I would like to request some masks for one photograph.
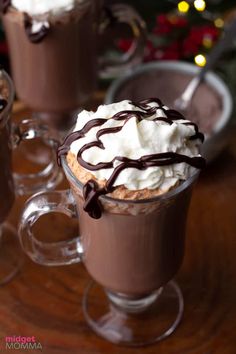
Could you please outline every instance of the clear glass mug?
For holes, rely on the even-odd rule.
[[[14,98],[14,89],[12,81],[5,71],[1,70],[0,74],[1,90],[5,90],[7,103],[0,113],[0,159],[1,163],[0,176],[0,251],[0,285],[8,282],[18,271],[21,265],[21,250],[16,232],[13,226],[6,222],[9,213],[12,208],[16,194],[20,195],[25,193],[51,189],[58,181],[60,174],[58,170],[55,153],[55,147],[58,143],[47,127],[43,124],[30,120],[24,120],[18,125],[12,125],[10,120]],[[26,174],[14,173],[12,165],[12,154],[13,150],[18,150],[25,140],[34,140],[37,138],[46,139],[51,152],[52,160],[51,164],[47,166],[44,170],[37,173]],[[0,91],[1,99],[5,96]],[[25,162],[22,159],[22,164]]]
[[[62,175],[61,174],[57,162],[56,149],[59,143],[59,138],[57,133],[46,125],[41,120],[25,119],[18,123],[13,123],[10,118],[15,94],[14,86],[12,81],[8,74],[3,70],[1,70],[0,75],[9,94],[8,97],[8,102],[5,108],[0,114],[0,127],[3,140],[8,141],[9,150],[8,151],[8,157],[9,167],[12,163],[11,154],[12,150],[16,156],[22,147],[24,152],[25,146],[23,145],[30,141],[37,146],[41,140],[47,148],[47,152],[50,158],[50,163],[40,163],[37,167],[37,172],[21,173],[13,171],[12,175],[14,179],[15,192],[19,195],[34,193],[44,190],[49,190],[54,188],[61,180]],[[22,164],[24,164],[26,160],[21,160]],[[11,170],[10,167],[5,170]],[[2,141],[0,143],[2,146]]]
[[[37,263],[48,266],[74,264],[82,262],[93,280],[86,289],[83,300],[83,309],[86,320],[96,333],[112,342],[130,346],[146,345],[162,339],[170,335],[175,329],[180,321],[183,311],[183,300],[181,292],[177,284],[172,279],[178,271],[184,257],[185,224],[193,185],[198,176],[198,172],[177,187],[163,195],[147,200],[131,201],[117,200],[107,196],[99,197],[104,211],[100,219],[92,219],[83,209],[82,185],[72,173],[65,158],[62,158],[62,166],[70,185],[70,190],[36,194],[26,203],[19,227],[19,236],[23,248],[30,258]],[[58,212],[63,213],[72,218],[78,219],[80,237],[67,241],[62,241],[54,243],[45,243],[37,240],[32,231],[32,227],[42,215],[51,212]]]
[[[100,69],[104,76],[111,75],[115,69],[121,72],[126,68],[131,66],[142,60],[146,35],[145,24],[133,8],[127,5],[115,5],[106,8],[105,16],[102,16],[104,0],[80,0],[76,6],[75,10],[51,18],[51,27],[46,37],[40,43],[32,43],[26,35],[22,18],[10,8],[3,16],[3,22],[7,37],[14,81],[19,99],[34,111],[35,116],[45,119],[47,123],[61,130],[71,128],[77,113],[81,107],[93,94],[97,85],[97,77]],[[129,52],[117,60],[99,60],[97,48],[100,35],[111,22],[120,22],[129,26],[132,31],[134,40]]]

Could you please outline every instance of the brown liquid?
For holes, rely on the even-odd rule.
[[[102,214],[101,218],[97,220],[90,217],[83,209],[84,200],[78,188],[71,183],[71,185],[78,209],[80,232],[84,249],[84,263],[92,278],[107,289],[133,296],[142,296],[155,290],[167,283],[177,272],[183,260],[184,250],[185,228],[187,212],[191,195],[191,185],[174,197],[165,200],[136,205],[132,204],[123,204],[123,208],[114,202],[104,206],[105,210]]]
[[[97,65],[96,55],[97,19],[98,15],[93,6],[80,9],[74,9],[73,11],[55,19],[51,25],[49,33],[37,44],[31,43],[25,31],[23,17],[22,13],[10,8],[3,17],[3,21],[6,32],[10,53],[13,77],[18,97],[32,109],[36,112],[40,112],[49,122],[57,127],[64,127],[69,126],[73,123],[70,118],[78,110],[82,103],[90,97],[96,87]]]
[[[6,218],[10,211],[14,201],[14,189],[12,173],[11,158],[10,135],[10,121],[8,115],[9,113],[4,108],[0,113],[0,159],[1,163],[0,176],[0,226],[4,222]],[[2,83],[1,81],[0,86],[2,92]],[[6,89],[4,86],[4,92]]]

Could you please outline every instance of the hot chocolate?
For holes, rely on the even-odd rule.
[[[12,71],[18,97],[32,109],[36,112],[40,112],[42,117],[48,118],[48,122],[60,127],[70,126],[73,114],[95,89],[96,81],[96,28],[98,18],[94,7],[90,6],[90,0],[78,0],[76,1],[63,1],[70,4],[57,8],[54,1],[52,8],[51,2],[44,2],[39,6],[25,6],[29,3],[38,5],[39,2],[12,1],[2,17],[8,41],[12,67]]]
[[[96,333],[115,343],[130,345],[142,345],[149,344],[167,337],[174,331],[182,316],[183,310],[183,300],[180,289],[172,279],[180,267],[184,253],[185,225],[192,187],[206,161],[199,155],[199,148],[203,140],[203,136],[195,124],[185,119],[182,115],[166,106],[157,98],[137,102],[123,101],[115,104],[100,106],[96,112],[83,111],[79,114],[75,129],[66,139],[58,151],[58,157],[70,184],[71,190],[37,194],[29,200],[23,213],[19,231],[21,242],[27,254],[36,262],[46,265],[61,265],[83,262],[94,281],[85,292],[82,306],[87,321]],[[59,212],[78,219],[80,236],[68,241],[51,244],[38,242],[32,232],[33,224],[44,214],[49,212]]]
[[[4,76],[0,70],[0,159],[1,163],[0,178],[0,195],[1,199],[0,208],[0,225],[4,222],[7,216],[10,211],[14,201],[14,189],[12,173],[11,158],[11,142],[10,135],[11,133],[10,128],[9,111],[11,104],[7,102],[9,102],[9,84]]]
[[[62,0],[52,1],[44,0],[40,1],[28,0],[12,0],[4,2],[3,13],[3,21],[9,46],[13,77],[19,98],[31,108],[39,116],[57,128],[68,128],[72,126],[75,113],[79,111],[81,106],[93,93],[96,87],[98,71],[98,59],[97,46],[99,38],[98,34],[104,30],[110,22],[127,24],[131,28],[134,35],[134,45],[128,56],[123,57],[119,60],[101,60],[101,70],[124,69],[138,61],[143,54],[145,31],[145,24],[135,11],[129,6],[123,5],[115,7],[106,12],[103,9],[104,0]],[[106,18],[103,22],[103,13]]]
[[[99,220],[90,217],[83,209],[84,199],[75,187],[71,184],[74,197],[76,201],[80,215],[79,226],[81,231],[82,241],[84,248],[84,263],[92,278],[106,289],[133,297],[142,297],[161,287],[173,278],[181,266],[184,254],[185,232],[186,219],[192,189],[190,186],[178,196],[174,196],[168,201],[162,200],[148,204],[137,205],[131,202],[127,205],[117,202],[116,206],[104,202],[103,206],[105,210]]]
[[[162,286],[170,280],[178,270],[182,262],[184,251],[184,236],[186,216],[191,195],[192,185],[184,181],[196,178],[196,170],[204,167],[204,159],[198,154],[203,137],[195,124],[187,120],[179,113],[167,107],[158,99],[149,99],[138,102],[124,101],[106,106],[100,106],[95,113],[84,111],[79,115],[75,131],[68,136],[59,151],[59,156],[66,155],[72,173],[84,186],[80,188],[69,178],[79,212],[82,241],[84,248],[84,263],[91,276],[100,284],[110,290],[134,296],[142,296]]]

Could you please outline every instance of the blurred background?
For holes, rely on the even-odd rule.
[[[134,6],[145,20],[148,28],[148,39],[146,45],[145,54],[143,60],[145,62],[163,60],[186,60],[201,66],[205,65],[207,55],[229,21],[236,17],[236,4],[234,0],[203,0],[187,1],[165,0],[160,1],[152,0],[126,0],[121,2]],[[216,69],[217,73],[225,80],[226,80],[232,91],[236,92],[236,41],[235,47],[224,55],[218,63]],[[0,32],[0,62],[3,67],[10,71],[7,46],[3,30],[1,25]],[[128,50],[131,44],[131,40],[124,34],[124,38],[116,38],[116,48],[113,48],[114,53],[108,53],[108,55],[116,55],[115,51],[120,52]],[[115,0],[106,0],[108,4],[119,2]]]

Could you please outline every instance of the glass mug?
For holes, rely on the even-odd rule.
[[[5,71],[1,70],[0,73],[1,89],[6,91],[7,103],[0,113],[0,159],[1,163],[0,176],[0,249],[0,285],[8,282],[17,272],[21,265],[20,246],[16,232],[13,227],[6,222],[6,220],[14,203],[15,194],[23,194],[27,192],[43,190],[52,188],[58,181],[58,170],[55,153],[55,145],[58,144],[45,125],[31,120],[23,120],[20,124],[12,126],[10,118],[14,99],[14,89],[12,81]],[[12,155],[13,149],[18,149],[23,142],[27,140],[33,140],[38,137],[46,139],[52,153],[52,159],[54,155],[54,161],[42,171],[38,173],[24,174],[14,173],[12,166]]]
[[[3,22],[8,42],[13,76],[18,98],[34,111],[36,116],[46,119],[47,123],[62,130],[71,127],[74,119],[79,109],[91,96],[96,88],[99,66],[103,73],[103,76],[116,69],[122,70],[142,60],[145,42],[145,24],[133,8],[126,5],[115,5],[107,7],[103,18],[103,0],[80,0],[73,11],[52,17],[50,30],[46,37],[39,43],[31,43],[25,32],[22,18],[15,14],[16,10],[10,9],[3,16]],[[111,22],[120,22],[128,25],[132,30],[134,41],[130,51],[118,60],[100,60],[102,65],[98,65],[98,50],[99,32],[103,32]]]
[[[0,119],[1,139],[0,143],[4,150],[4,142],[8,144],[8,151],[6,155],[6,160],[8,161],[9,167],[5,167],[6,171],[11,171],[12,160],[11,157],[12,150],[14,150],[14,157],[22,150],[24,155],[25,155],[24,151],[26,147],[24,144],[32,143],[31,149],[35,145],[39,144],[39,141],[43,142],[48,154],[50,158],[50,162],[48,164],[39,162],[39,165],[35,160],[35,172],[30,171],[29,173],[21,172],[23,173],[11,172],[14,179],[15,192],[19,195],[38,192],[42,190],[49,190],[54,188],[61,180],[62,175],[61,174],[57,162],[56,149],[59,143],[59,138],[56,132],[43,123],[41,120],[25,119],[18,123],[14,123],[10,120],[15,92],[13,82],[7,73],[3,70],[1,70],[0,77],[3,81],[9,94],[7,106],[4,109],[0,114]]]
[[[83,299],[83,309],[86,320],[96,333],[112,342],[129,346],[137,346],[149,344],[160,340],[170,335],[180,322],[183,312],[183,299],[180,288],[172,279],[178,271],[184,257],[185,224],[193,186],[198,176],[198,172],[190,178],[169,192],[151,199],[134,201],[119,200],[106,196],[100,196],[103,212],[101,218],[96,220],[90,217],[83,209],[82,185],[72,173],[65,158],[62,158],[62,166],[70,185],[70,190],[36,194],[26,203],[19,227],[19,236],[23,248],[30,258],[37,263],[49,266],[70,264],[83,262],[88,272],[93,279],[86,290]],[[51,212],[58,212],[63,213],[72,218],[77,218],[79,223],[80,237],[71,240],[52,243],[45,243],[37,240],[32,231],[32,227],[42,215]]]

